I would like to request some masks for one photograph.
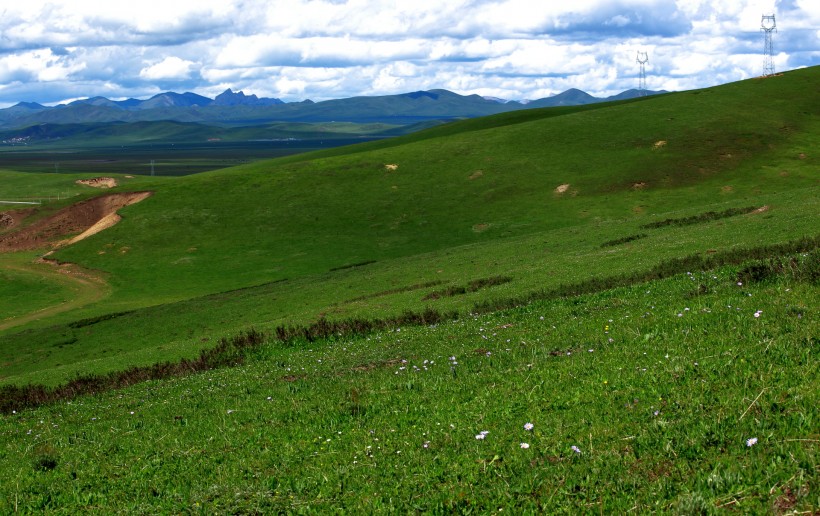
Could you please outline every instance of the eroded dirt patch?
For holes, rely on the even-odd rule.
[[[557,194],[562,194],[568,191],[570,184],[562,184],[560,185],[553,190]]]
[[[16,230],[0,235],[0,252],[28,250],[43,248],[57,248],[77,242],[113,225],[121,219],[116,212],[123,207],[141,201],[150,196],[153,192],[130,192],[105,195],[86,200],[64,208],[53,214]],[[36,210],[27,210],[30,217]]]
[[[25,208],[27,209],[13,210],[0,212],[0,232],[6,231],[18,225],[23,220],[35,211],[33,208]]]
[[[0,228],[7,228],[11,227],[14,223],[14,218],[10,215],[6,213],[0,213]]]
[[[94,178],[88,179],[83,179],[75,181],[76,184],[78,184],[98,188],[111,188],[116,187],[118,183],[114,178],[108,177],[98,177]]]

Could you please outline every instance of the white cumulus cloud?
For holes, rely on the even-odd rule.
[[[169,56],[159,62],[140,70],[139,77],[150,80],[163,80],[176,79],[176,80],[188,78],[192,73],[195,66],[194,62],[181,59],[175,56]]]
[[[820,2],[813,0],[578,0],[557,3],[528,0],[258,0],[108,0],[31,0],[4,3],[0,20],[0,107],[25,100],[52,103],[79,96],[142,97],[168,89],[214,95],[227,88],[291,100],[335,98],[437,88],[514,99],[534,99],[575,87],[596,95],[610,95],[637,86],[636,51],[648,51],[647,82],[652,90],[703,87],[762,74],[761,15],[776,14],[775,63],[777,70],[820,64]]]

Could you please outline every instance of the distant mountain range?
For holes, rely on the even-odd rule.
[[[22,102],[0,111],[0,129],[9,130],[43,124],[64,124],[161,121],[190,122],[228,126],[247,126],[267,124],[275,122],[305,122],[310,123],[336,121],[363,123],[375,122],[404,125],[433,120],[477,117],[509,111],[542,107],[580,105],[606,101],[627,99],[665,92],[628,90],[612,97],[598,98],[577,89],[571,89],[557,95],[532,101],[510,101],[476,95],[463,96],[446,90],[439,89],[384,96],[364,96],[318,102],[307,101],[287,103],[275,98],[261,98],[228,89],[213,99],[189,92],[183,93],[165,92],[145,100],[131,99],[115,101],[102,97],[94,97],[52,107],[30,102]]]

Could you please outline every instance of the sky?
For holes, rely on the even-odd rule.
[[[608,96],[638,86],[637,51],[647,51],[647,89],[677,91],[710,86],[758,76],[763,73],[762,15],[776,15],[777,30],[773,37],[775,70],[782,71],[820,64],[820,0],[305,0],[0,0],[0,108],[28,100],[48,105],[101,95],[114,100],[150,97],[163,91],[192,92],[212,98],[226,89],[281,99],[287,102],[391,94],[441,88],[461,94],[476,94],[512,100],[539,99],[576,87],[597,96]]]

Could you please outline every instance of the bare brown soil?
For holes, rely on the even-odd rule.
[[[114,178],[108,177],[98,177],[94,178],[88,179],[83,179],[75,181],[76,184],[78,184],[98,188],[112,188],[117,186],[117,182]]]
[[[562,194],[568,191],[570,184],[562,184],[560,185],[553,190],[557,194]]]
[[[37,212],[33,209],[3,212],[14,218],[14,226],[22,226],[18,229],[0,234],[0,252],[6,252],[50,248],[56,248],[76,242],[111,226],[121,219],[116,212],[123,207],[141,201],[150,196],[153,192],[130,192],[104,195],[76,203],[28,225],[23,225],[26,219]]]
[[[4,213],[0,213],[0,227],[5,228],[11,227],[14,223],[14,219],[9,215]]]
[[[25,209],[5,211],[0,214],[0,232],[11,229],[19,224],[23,220],[34,212],[35,208],[27,208]]]

